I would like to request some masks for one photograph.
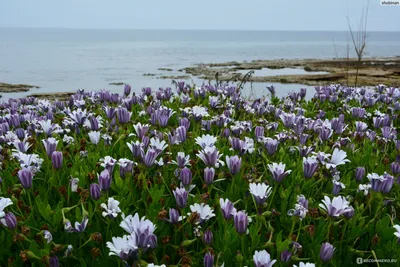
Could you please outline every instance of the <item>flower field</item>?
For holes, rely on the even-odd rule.
[[[179,81],[173,88],[143,88],[140,94],[131,93],[130,85],[125,85],[122,94],[113,94],[107,91],[87,92],[80,90],[66,102],[52,102],[33,98],[13,99],[0,103],[0,243],[0,266],[227,266],[352,266],[360,260],[376,261],[375,266],[399,266],[400,242],[400,143],[397,136],[400,123],[400,89],[378,85],[373,91],[338,86],[316,87],[314,93],[302,89],[281,99],[275,96],[275,87],[268,86],[269,96],[251,101],[243,97],[237,87],[228,84],[191,86]],[[314,94],[311,100],[305,100],[306,93]]]

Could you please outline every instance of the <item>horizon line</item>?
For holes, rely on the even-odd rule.
[[[126,30],[149,31],[227,31],[258,32],[349,32],[349,30],[335,30],[331,29],[325,30],[317,30],[313,29],[309,30],[299,29],[298,30],[292,29],[293,30],[285,29],[206,29],[208,28],[201,29],[197,28],[193,29],[171,28],[170,29],[166,28],[147,28],[149,29],[143,28],[88,28],[66,27],[54,27],[32,26],[0,26],[0,29],[47,29],[52,30],[50,29],[57,30]],[[400,30],[379,30],[374,29],[370,30],[367,30],[367,32],[391,32],[395,33],[400,32]]]

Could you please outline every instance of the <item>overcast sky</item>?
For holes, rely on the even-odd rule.
[[[249,30],[347,30],[346,14],[348,13],[355,26],[359,20],[363,4],[367,4],[367,0],[208,0],[195,1],[191,0],[145,0],[141,1],[133,0],[0,0],[0,27],[40,27],[63,28],[110,28],[133,29],[226,29]],[[370,0],[368,30],[393,31],[400,31],[400,6],[380,6],[380,0]]]

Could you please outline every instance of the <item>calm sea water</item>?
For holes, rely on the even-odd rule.
[[[177,70],[197,63],[253,60],[260,59],[325,58],[346,57],[347,36],[346,32],[232,31],[196,31],[162,30],[87,30],[65,29],[0,29],[0,81],[10,83],[26,83],[40,86],[40,89],[34,89],[29,93],[68,91],[75,91],[79,88],[85,88],[89,90],[99,90],[105,88],[115,92],[122,92],[122,87],[108,85],[112,82],[122,82],[131,84],[135,91],[148,86],[156,88],[170,86],[172,81],[142,75],[146,73],[159,74],[172,74],[183,75]],[[400,56],[400,32],[370,32],[368,38],[367,56]],[[277,90],[281,96],[290,91],[299,89],[302,85],[277,85]],[[255,85],[258,96],[265,92],[265,84]],[[20,96],[25,94],[3,94],[4,98]],[[159,68],[172,68],[173,72],[160,71]],[[194,79],[195,83],[201,83],[199,79]]]

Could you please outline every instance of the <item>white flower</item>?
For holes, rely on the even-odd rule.
[[[123,220],[120,224],[120,226],[130,234],[140,232],[141,229],[145,229],[148,228],[149,234],[152,234],[156,228],[156,226],[149,220],[144,217],[144,215],[140,220],[137,212],[134,216],[130,215],[129,214],[126,218],[124,213],[122,216],[121,216]]]
[[[215,215],[209,205],[205,205],[204,203],[199,204],[195,203],[195,204],[190,206],[191,212],[194,213],[194,212],[199,214],[200,220],[198,223],[205,221],[215,216]],[[187,214],[190,215],[190,213]]]
[[[157,161],[156,159],[155,163],[159,166],[163,166],[164,164],[163,158],[161,158]]]
[[[396,237],[400,239],[400,225],[394,225],[393,227],[395,228],[396,232],[394,234]]]
[[[105,211],[102,212],[102,216],[105,217],[109,216],[112,218],[116,218],[121,211],[119,207],[120,202],[116,200],[112,197],[111,196],[108,200],[108,205],[107,205],[104,203],[101,204],[101,206]]]
[[[368,195],[369,189],[371,188],[371,184],[361,184],[358,186],[358,190],[357,190],[358,192],[363,191],[363,192],[365,196]]]
[[[382,182],[386,179],[385,178],[383,175],[379,175],[375,173],[371,173],[373,174],[367,174],[367,178],[372,182],[372,180],[378,180]]]
[[[71,255],[73,248],[73,247],[71,244],[67,246],[67,248],[64,253],[64,258],[69,257],[67,256]]]
[[[18,159],[20,163],[21,168],[23,168],[34,167],[34,171],[36,171],[40,169],[42,162],[43,164],[43,159],[40,158],[39,155],[35,154],[27,154],[20,152],[15,152],[11,155],[13,155],[13,157]]]
[[[251,154],[254,152],[254,140],[252,138],[246,137],[245,138],[245,144],[244,148],[246,152],[247,151],[250,155]]]
[[[253,258],[253,259],[255,266],[261,266],[272,267],[276,260],[271,260],[270,254],[265,250],[261,250],[263,251],[255,251]]]
[[[93,144],[97,145],[99,143],[100,139],[100,132],[98,131],[92,131],[88,133],[90,140]]]
[[[138,249],[138,247],[136,243],[136,237],[133,233],[133,235],[125,235],[122,237],[112,237],[112,242],[107,242],[106,244],[107,246],[110,250],[109,256],[114,255],[119,257],[124,260],[128,258],[130,253]]]
[[[217,141],[217,138],[208,134],[207,135],[203,135],[200,137],[196,137],[195,139],[196,143],[202,147],[203,149],[207,147],[213,147]]]
[[[51,243],[52,239],[52,235],[49,231],[45,230],[43,232],[43,236],[46,241],[47,244]]]
[[[326,195],[322,201],[324,203],[319,204],[320,207],[327,212],[329,216],[333,217],[337,217],[343,214],[344,213],[352,210],[351,206],[349,206],[349,202],[342,196],[338,196],[333,198],[332,200],[328,197]]]
[[[150,263],[146,266],[149,267],[165,267],[167,266],[163,264],[161,265],[155,265],[152,263]]]
[[[278,163],[272,163],[274,164],[269,164],[267,165],[275,181],[281,182],[287,175],[291,173],[291,170],[289,170],[285,171],[285,169],[286,165],[282,163],[276,164]]]
[[[330,160],[326,163],[326,167],[329,169],[332,168],[336,168],[336,166],[345,164],[346,162],[350,162],[347,158],[346,160],[347,154],[345,151],[335,148],[332,154],[332,156]]]
[[[221,160],[220,159],[222,155],[223,154],[219,154],[219,152],[215,146],[210,147],[208,146],[195,155],[197,156],[208,166],[212,166],[216,168],[219,168],[220,164],[221,166],[225,166],[225,163]]]
[[[256,202],[257,202],[260,204],[259,202],[263,202],[270,196],[272,189],[273,188],[263,183],[257,183],[259,184],[253,183],[251,183],[250,186],[250,193],[256,198]]]
[[[66,135],[64,135],[63,140],[64,143],[68,144],[72,144],[74,142],[74,138],[70,136]]]
[[[102,167],[106,168],[108,166],[113,166],[115,165],[117,161],[113,158],[110,156],[105,156],[105,157],[100,159],[101,165]]]
[[[177,165],[181,167],[188,166],[190,166],[190,155],[185,155],[185,153],[183,152],[178,152],[177,155],[176,161],[174,160],[171,161],[171,163]]]
[[[192,114],[196,117],[208,117],[209,115],[209,113],[208,113],[206,108],[205,107],[197,106],[193,106],[192,109]]]
[[[5,215],[4,209],[8,206],[12,205],[13,203],[11,199],[9,198],[0,198],[0,218],[3,218]]]
[[[299,267],[315,267],[315,264],[311,263],[306,263],[300,262],[299,265]],[[293,265],[293,267],[298,267],[295,265]]]
[[[160,141],[158,138],[151,138],[150,141],[150,146],[154,149],[160,152],[164,150],[169,146],[167,145],[165,140]]]
[[[71,184],[71,192],[77,192],[79,181],[79,179],[77,178],[71,178],[70,182]]]
[[[339,181],[335,179],[331,181],[334,183],[332,184],[339,186],[343,189],[345,189],[346,188],[344,184]]]

